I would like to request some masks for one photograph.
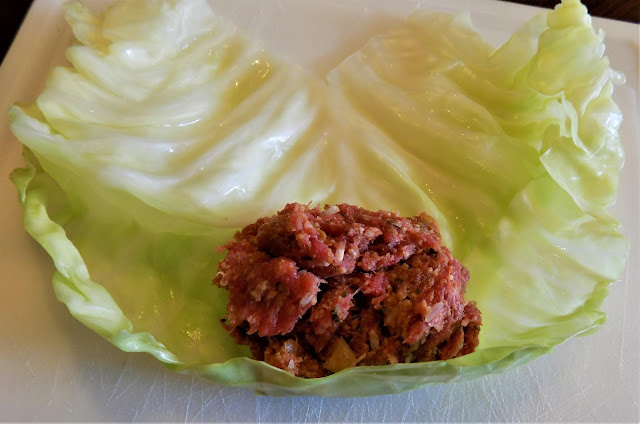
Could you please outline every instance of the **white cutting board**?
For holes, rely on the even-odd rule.
[[[621,131],[627,155],[621,183],[619,200],[613,212],[621,221],[632,250],[624,279],[613,285],[604,307],[610,319],[596,334],[569,340],[551,353],[513,371],[468,382],[426,388],[403,394],[360,399],[282,398],[257,397],[251,390],[222,387],[195,377],[175,374],[148,355],[123,353],[74,320],[55,298],[50,281],[53,269],[48,256],[23,230],[16,189],[7,180],[8,173],[21,163],[21,147],[9,131],[6,117],[0,117],[0,421],[34,420],[55,421],[185,421],[330,422],[503,421],[639,421],[640,375],[640,274],[637,261],[639,234],[639,165],[640,122],[638,96],[639,25],[595,18],[595,27],[605,29],[608,55],[614,68],[627,74],[627,85],[616,88],[615,99],[626,116]],[[323,74],[374,35],[418,7],[453,12],[469,10],[476,27],[494,44],[503,42],[511,32],[541,9],[488,0],[453,1],[379,0],[305,1],[211,0],[216,10],[232,19],[250,36],[262,39],[270,49]],[[3,112],[14,102],[32,102],[43,86],[47,72],[54,64],[63,63],[64,49],[72,37],[59,10],[63,0],[36,0],[0,70],[0,108]],[[88,2],[99,8],[108,1],[95,0]]]

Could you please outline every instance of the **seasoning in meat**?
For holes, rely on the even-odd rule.
[[[222,249],[228,249],[227,256],[220,262],[214,284],[229,290],[229,300],[224,324],[236,341],[249,346],[254,357],[298,376],[321,377],[357,365],[377,365],[450,359],[473,352],[477,345],[481,321],[480,313],[475,304],[464,299],[469,273],[443,244],[435,221],[425,213],[411,218],[400,218],[397,213],[382,211],[374,212],[346,204],[312,208],[294,202],[272,217],[262,218],[242,230]]]

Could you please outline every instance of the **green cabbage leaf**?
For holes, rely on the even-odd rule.
[[[373,38],[323,79],[274,55],[213,12],[206,0],[120,0],[98,16],[78,2],[66,5],[66,16],[77,42],[66,50],[70,66],[55,68],[36,104],[10,108],[11,130],[25,146],[26,168],[15,170],[11,176],[24,209],[24,228],[43,246],[55,263],[54,290],[73,316],[124,351],[148,353],[178,371],[272,395],[360,396],[400,392],[425,385],[462,380],[509,369],[550,351],[554,345],[600,326],[606,318],[600,308],[610,283],[621,277],[628,247],[607,209],[615,200],[624,155],[617,131],[623,117],[611,97],[614,84],[622,81],[604,55],[603,35],[594,31],[589,15],[579,1],[565,0],[557,9],[534,17],[498,49],[488,45],[473,28],[468,17],[415,12],[401,25]],[[214,251],[240,228],[291,203],[350,203],[412,215],[425,210],[438,221],[445,241],[472,274],[466,297],[476,301],[484,316],[479,348],[470,355],[446,361],[352,368],[321,379],[301,379],[251,358],[247,348],[235,344],[218,322],[226,310],[226,292],[210,284],[221,256]]]

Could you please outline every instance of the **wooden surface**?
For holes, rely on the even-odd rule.
[[[582,3],[588,8],[590,15],[637,23],[640,23],[640,0],[582,0]],[[525,4],[548,8],[553,8],[560,0],[506,0],[513,3]]]
[[[3,0],[0,9],[0,58],[3,58],[11,43],[31,3],[31,0]],[[592,15],[631,22],[640,23],[640,0],[582,0],[589,10]],[[534,5],[548,8],[552,8],[561,1],[559,0],[507,0],[516,3]]]

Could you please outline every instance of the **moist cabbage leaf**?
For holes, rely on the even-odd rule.
[[[268,52],[215,14],[204,0],[121,0],[98,16],[78,2],[66,5],[66,17],[78,41],[66,51],[71,66],[55,68],[35,105],[12,107],[9,112],[13,134],[24,144],[27,167],[11,174],[24,209],[24,227],[46,250],[56,265],[53,283],[56,295],[76,318],[122,350],[149,353],[176,370],[273,395],[360,396],[399,392],[426,385],[466,379],[510,369],[549,351],[556,344],[601,325],[606,318],[600,308],[609,284],[620,277],[628,248],[607,208],[615,201],[623,153],[617,130],[622,117],[611,97],[614,83],[621,81],[604,55],[603,35],[595,32],[585,8],[577,1],[565,0],[557,9],[534,17],[498,49],[487,44],[472,26],[468,17],[415,11],[402,25],[374,38],[327,75],[326,81]],[[406,216],[425,211],[437,219],[445,241],[471,272],[467,297],[476,301],[484,316],[479,347],[473,354],[447,361],[352,368],[321,379],[301,379],[250,357],[247,347],[236,345],[218,322],[226,310],[226,292],[211,285],[220,255],[214,251],[240,228],[293,202],[352,203],[371,209],[395,210]]]

